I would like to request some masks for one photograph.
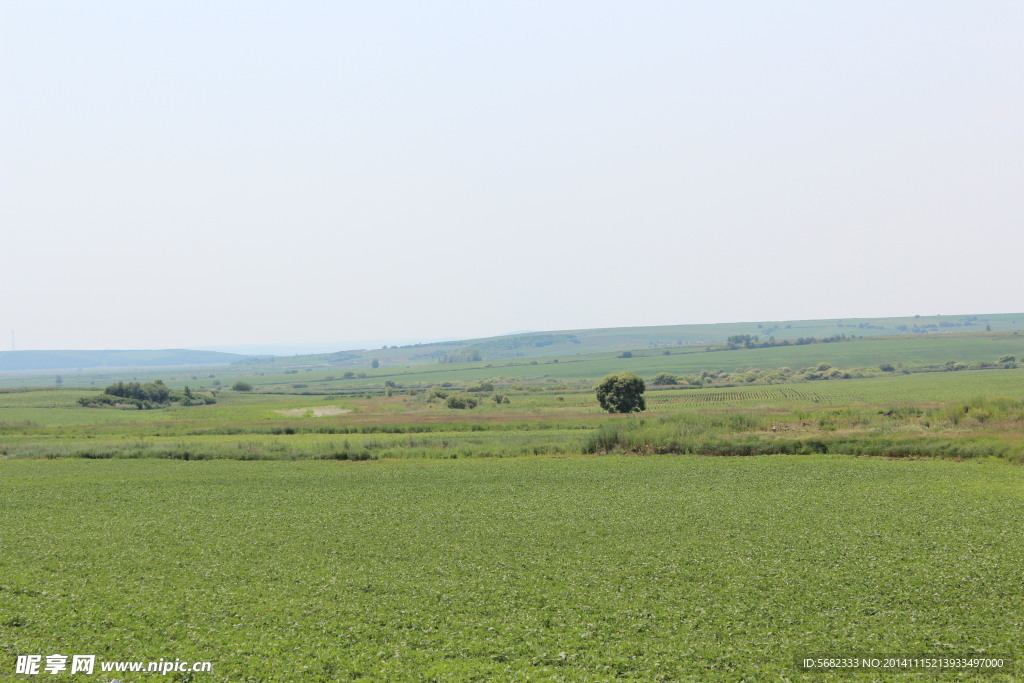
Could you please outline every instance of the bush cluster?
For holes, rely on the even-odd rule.
[[[479,404],[475,398],[452,395],[447,397],[446,405],[448,408],[455,409],[473,409]]]
[[[172,391],[159,379],[151,383],[125,382],[120,381],[105,388],[103,394],[78,399],[79,406],[88,407],[131,407],[142,410],[163,408],[175,403],[187,406],[215,404],[216,400],[213,396],[204,394],[196,395],[186,386],[182,392]]]

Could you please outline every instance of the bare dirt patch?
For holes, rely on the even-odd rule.
[[[287,409],[274,410],[274,412],[291,417],[297,417],[310,416],[315,417],[336,416],[351,413],[352,409],[347,409],[334,406],[318,406],[318,407]]]

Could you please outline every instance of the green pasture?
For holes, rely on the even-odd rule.
[[[1024,368],[1010,370],[991,370],[902,374],[861,379],[816,381],[809,382],[715,388],[655,388],[646,394],[650,409],[662,411],[680,407],[770,407],[862,404],[877,405],[900,404],[927,404],[967,400],[980,395],[1024,399]]]
[[[312,368],[297,375],[273,374],[246,376],[259,390],[329,392],[381,386],[386,379],[403,386],[422,386],[493,379],[507,385],[516,383],[541,384],[552,381],[577,383],[595,381],[610,373],[628,370],[649,379],[662,372],[682,375],[699,373],[704,370],[733,371],[754,368],[765,370],[786,367],[796,370],[826,362],[843,369],[867,369],[877,372],[880,364],[889,363],[897,367],[941,366],[950,360],[971,364],[994,363],[1005,354],[1024,359],[1024,336],[1011,333],[983,333],[860,339],[850,341],[751,349],[707,351],[696,348],[639,350],[630,358],[620,358],[618,353],[600,353],[445,365],[367,368],[360,371],[367,377],[342,380],[338,369]],[[305,384],[297,390],[293,384]]]
[[[528,359],[540,357],[562,357],[580,354],[620,352],[626,350],[699,348],[705,345],[725,342],[731,335],[755,335],[761,338],[792,339],[811,337],[822,338],[838,335],[871,337],[907,335],[924,336],[951,333],[1009,332],[1024,329],[1024,313],[1002,314],[932,315],[880,318],[774,321],[608,328],[527,333],[498,337],[345,352],[341,354],[321,354],[305,357],[282,357],[271,360],[263,359],[251,365],[266,371],[297,367],[304,363],[313,364],[337,363],[350,365],[350,369],[366,370],[375,358],[384,367],[404,367],[436,364],[438,355],[466,349],[477,349],[484,362],[500,362],[511,359]]]
[[[195,681],[476,680],[820,680],[795,668],[794,659],[807,656],[994,656],[1017,662],[994,681],[1021,675],[1024,635],[1019,602],[1024,549],[1024,469],[994,462],[902,461],[829,456],[721,457],[636,457],[310,462],[11,460],[0,462],[0,597],[0,673],[11,679],[17,654],[94,653],[107,660],[211,660],[214,670]],[[920,673],[886,676],[916,680]]]
[[[341,395],[314,396],[221,391],[215,405],[146,410],[84,408],[76,400],[92,392],[71,389],[0,393],[0,458],[34,458],[299,459],[357,459],[503,457],[607,451],[741,454],[751,452],[841,452],[901,456],[930,454],[956,458],[998,456],[1017,462],[1024,459],[1023,423],[1015,406],[1024,400],[1024,369],[995,369],[951,372],[887,373],[872,378],[696,388],[651,388],[646,395],[648,410],[640,416],[627,417],[605,414],[597,405],[592,389],[551,381],[505,390],[509,404],[496,404],[488,392],[476,394],[479,404],[474,410],[455,410],[424,392],[369,397]],[[693,425],[706,423],[702,416],[732,414],[748,416],[728,429],[695,430]],[[594,436],[605,425],[648,421],[655,425],[610,438]],[[888,417],[896,410],[901,420]]]
[[[848,328],[853,323],[832,321],[829,334],[846,334],[857,337],[848,341],[752,349],[706,351],[705,343],[675,346],[652,342],[639,343],[643,335],[662,328],[626,328],[608,331],[590,331],[600,343],[530,348],[529,356],[490,359],[485,355],[480,362],[451,364],[382,358],[380,368],[371,368],[370,360],[395,349],[366,352],[366,359],[332,361],[332,354],[278,358],[272,361],[199,368],[106,368],[60,373],[64,386],[98,389],[116,381],[149,381],[160,378],[172,388],[227,390],[236,380],[251,382],[257,390],[281,393],[348,393],[380,389],[388,379],[408,388],[497,378],[502,385],[561,382],[584,386],[612,372],[630,370],[650,379],[658,373],[692,374],[707,370],[733,371],[754,368],[765,370],[788,367],[795,370],[825,362],[843,369],[865,369],[876,371],[883,362],[899,367],[940,366],[950,360],[968,364],[993,363],[1006,354],[1024,358],[1024,335],[1014,328],[1019,323],[1024,326],[1024,315],[1007,314],[1001,323],[992,318],[992,333],[977,324],[942,329],[947,332],[894,336],[896,322],[883,324],[883,319]],[[20,373],[0,374],[0,387],[52,386],[58,373]],[[817,324],[830,321],[809,321],[805,330],[795,321],[789,331],[793,338],[803,335],[826,336]],[[623,348],[632,349],[633,358],[619,358]],[[735,333],[742,327],[722,326],[722,332]],[[719,343],[726,337],[718,334],[706,343]],[[591,335],[578,331],[581,339],[591,339]],[[749,334],[765,330],[743,328]],[[357,376],[344,380],[345,373]]]
[[[132,409],[86,408],[77,405],[78,398],[96,395],[96,391],[66,390],[47,390],[5,393],[0,393],[0,435],[4,429],[27,425],[32,428],[63,427],[67,428],[105,425],[111,429],[136,425],[145,430],[157,428],[169,429],[171,424],[184,425],[240,423],[283,418],[274,410],[294,409],[325,404],[324,397],[280,396],[226,392],[218,396],[218,402],[212,406],[191,407],[173,406],[165,409],[144,411]]]

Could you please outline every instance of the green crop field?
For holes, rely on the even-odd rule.
[[[19,654],[92,653],[107,661],[210,660],[211,672],[159,678],[196,681],[477,680],[814,680],[830,675],[799,668],[798,657],[999,657],[1007,662],[995,680],[1023,676],[1021,598],[1024,496],[1024,338],[1012,331],[898,336],[751,349],[653,348],[494,361],[363,368],[349,376],[315,357],[219,368],[202,376],[177,369],[67,374],[62,386],[0,390],[0,675],[10,674]],[[103,406],[97,399],[108,382],[158,379],[216,403]],[[646,412],[609,415],[598,406],[592,386],[608,372],[633,371],[647,379]],[[945,671],[931,677],[972,679],[978,671]],[[230,389],[238,379],[254,385],[252,392]],[[920,677],[902,670],[870,678]],[[675,384],[652,384],[665,372]]]
[[[216,681],[459,680],[768,680],[818,678],[796,668],[795,659],[810,656],[983,656],[1022,660],[1024,637],[1020,608],[1024,505],[1024,470],[997,462],[899,461],[831,456],[736,458],[657,456],[588,458],[330,463],[324,462],[6,461],[0,481],[0,539],[0,634],[7,671],[19,653],[95,653],[103,660],[210,660],[213,670],[194,679]]]

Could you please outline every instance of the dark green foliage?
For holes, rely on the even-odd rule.
[[[169,401],[170,392],[161,379],[151,383],[141,384],[137,382],[118,382],[105,388],[104,393],[111,396],[134,399],[156,403],[165,403]]]
[[[186,386],[183,392],[171,391],[169,399],[171,403],[176,403],[183,406],[197,406],[215,404],[216,400],[213,396],[202,394],[197,394],[191,390]]]
[[[236,381],[232,386],[233,391],[247,392],[252,391],[253,387],[250,383],[242,381]]]
[[[196,395],[186,386],[183,392],[170,391],[160,379],[150,383],[141,384],[137,382],[118,382],[106,387],[103,394],[78,398],[77,403],[84,407],[132,407],[143,410],[168,407],[172,402],[187,406],[212,404],[217,402],[212,396]]]
[[[452,363],[473,362],[482,360],[480,352],[475,349],[464,349],[450,353],[445,353],[440,356],[438,362],[442,364]]]
[[[373,359],[371,363],[371,367],[375,369],[380,367],[380,363],[378,359]]]
[[[485,381],[481,381],[476,384],[467,387],[466,392],[490,392],[494,391],[494,387],[493,383]]]
[[[623,372],[606,376],[595,388],[598,401],[602,408],[609,412],[616,413],[631,413],[645,410],[646,406],[643,394],[646,388],[644,380],[632,372]]]
[[[820,343],[830,343],[844,341],[853,341],[854,337],[843,334],[838,334],[823,338],[809,337],[802,337],[792,340],[786,339],[778,340],[773,336],[763,341],[756,335],[729,335],[725,344],[708,347],[707,351],[717,350],[755,349],[790,346],[794,345],[799,346]]]
[[[477,407],[477,400],[473,398],[468,397],[454,396],[448,396],[446,403],[447,407],[453,409],[472,409]]]
[[[681,382],[678,376],[668,373],[660,373],[654,378],[653,383],[655,385],[677,385]]]
[[[632,352],[630,351],[624,351],[617,357],[625,359],[632,358],[633,356]]]
[[[890,363],[882,363],[879,367],[880,370],[884,372],[895,372],[895,367]]]
[[[94,396],[78,398],[78,404],[84,407],[96,408],[99,407],[134,407],[141,410],[150,409],[163,406],[155,406],[150,402],[132,398],[120,397],[104,394]]]
[[[754,335],[748,335],[744,334],[742,335],[732,335],[727,338],[727,342],[731,347],[736,348],[743,347],[748,348],[752,348],[758,340],[758,336]]]

